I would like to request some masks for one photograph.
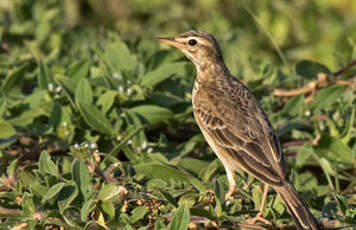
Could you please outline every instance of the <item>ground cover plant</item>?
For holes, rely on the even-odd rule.
[[[315,216],[327,226],[344,226],[348,229],[354,229],[356,224],[356,134],[355,130],[356,66],[356,2],[349,0],[326,2],[322,0],[304,1],[216,1],[185,1],[167,2],[163,0],[147,1],[98,1],[13,0],[2,3],[0,24],[1,43],[0,63],[0,229],[175,229],[237,229],[249,227],[260,229],[292,229],[292,221],[279,196],[270,190],[263,216],[272,222],[272,227],[261,224],[250,226],[243,224],[258,212],[262,194],[262,183],[244,173],[237,177],[237,191],[234,202],[225,203],[224,197],[228,184],[224,169],[202,136],[192,116],[191,92],[195,76],[195,67],[178,52],[158,44],[153,37],[174,35],[190,29],[206,30],[215,35],[222,46],[225,59],[233,74],[245,82],[261,102],[278,133],[287,161],[291,179]]]

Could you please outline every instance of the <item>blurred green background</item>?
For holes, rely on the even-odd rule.
[[[0,228],[35,229],[118,229],[187,229],[223,228],[238,229],[236,222],[245,222],[257,213],[262,194],[261,183],[243,172],[237,179],[238,189],[235,201],[226,204],[223,197],[229,186],[224,169],[204,140],[192,116],[191,93],[196,68],[178,51],[157,43],[154,37],[173,36],[191,29],[202,30],[213,34],[221,45],[225,60],[232,73],[244,81],[261,102],[279,135],[290,171],[290,178],[318,220],[327,219],[331,226],[356,226],[356,195],[355,68],[343,68],[356,58],[356,0],[278,0],[234,1],[230,0],[178,1],[150,0],[1,0],[0,33],[1,38],[0,59]],[[271,189],[263,215],[276,227],[292,224],[291,219],[279,197]],[[314,84],[322,72],[328,79],[308,93],[279,98],[273,94],[275,89],[293,90]],[[342,74],[334,75],[338,69],[343,69]]]
[[[104,31],[109,29],[117,32],[123,40],[132,45],[139,40],[145,39],[147,43],[152,42],[150,39],[163,35],[174,35],[192,29],[197,29],[210,32],[216,36],[223,48],[228,63],[234,72],[238,71],[239,64],[243,64],[245,60],[249,58],[277,63],[282,62],[275,49],[275,45],[279,47],[290,65],[301,59],[309,59],[323,63],[334,69],[346,63],[354,55],[352,47],[355,34],[355,19],[356,3],[350,0],[328,1],[324,0],[278,1],[249,1],[245,0],[237,1],[226,1],[208,0],[203,2],[197,1],[173,1],[155,0],[150,2],[137,0],[116,0],[88,1],[80,0],[48,1],[4,0],[2,5],[3,13],[2,33],[9,36],[9,42],[16,38],[34,37],[41,45],[46,46],[50,50],[56,49],[63,50],[70,48],[80,49],[80,47],[70,47],[68,40],[58,39],[64,36],[68,36],[75,40],[85,37],[93,43],[99,42]],[[96,39],[85,34],[87,33],[96,34]]]

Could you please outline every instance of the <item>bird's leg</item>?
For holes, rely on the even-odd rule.
[[[226,172],[227,174],[229,185],[229,190],[225,195],[225,200],[227,201],[232,200],[234,199],[232,195],[234,194],[236,188],[236,184],[234,171],[230,170],[228,167],[225,167]]]
[[[267,220],[262,217],[265,203],[267,198],[269,186],[270,185],[266,184],[264,186],[263,196],[262,197],[260,206],[258,214],[253,218],[247,221],[249,224],[253,224],[257,222],[258,221],[260,221],[266,224],[271,225],[271,222]]]

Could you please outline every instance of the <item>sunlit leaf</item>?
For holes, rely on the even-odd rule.
[[[343,142],[339,139],[335,137],[332,137],[327,135],[323,135],[321,139],[319,140],[318,145],[314,148],[316,153],[321,157],[324,157],[332,161],[347,164],[351,164],[352,160],[352,153],[350,148]]]
[[[342,95],[346,87],[345,85],[339,85],[335,84],[335,85],[330,86],[321,90],[318,92],[313,100],[312,104],[312,108],[326,108],[336,102]]]
[[[47,173],[56,177],[58,177],[58,169],[56,164],[52,161],[50,156],[47,151],[43,151],[39,159],[39,171],[42,173]]]
[[[115,98],[118,96],[118,92],[116,91],[108,91],[101,95],[101,96],[97,102],[97,105],[101,106],[101,111],[102,109],[103,113],[107,113],[109,109],[113,106]]]
[[[48,200],[51,199],[58,194],[59,194],[59,193],[64,186],[66,184],[63,182],[61,182],[57,184],[50,188],[43,196],[41,202],[44,203]]]
[[[185,204],[181,204],[178,209],[177,208],[173,215],[170,227],[170,230],[186,230],[188,227],[189,222],[190,218],[190,214],[189,207]]]
[[[104,57],[105,61],[113,72],[122,73],[123,71],[132,69],[134,65],[133,59],[128,48],[127,48],[126,44],[121,41],[116,35],[113,35],[113,38],[111,42],[106,45],[105,50]]]
[[[173,118],[173,113],[171,110],[161,107],[153,105],[142,105],[126,110],[127,113],[135,114],[144,122],[154,126],[155,125],[165,122],[167,122],[171,119]]]
[[[84,164],[84,163],[80,161],[75,159],[72,163],[72,177],[75,182],[83,195],[87,192],[89,188],[90,178],[90,174],[88,168],[88,166]]]
[[[86,122],[90,127],[99,132],[110,136],[112,135],[112,129],[111,125],[109,121],[101,111],[96,107],[90,104],[86,104],[79,102],[78,104],[80,112]]]
[[[141,78],[141,85],[144,86],[148,87],[152,87],[170,77],[174,74],[178,73],[182,73],[182,71],[184,68],[185,63],[183,62],[179,62],[177,63],[171,63],[165,64],[150,72]]]
[[[78,62],[77,62],[71,65],[68,70],[67,72],[67,76],[74,79],[80,79],[84,78],[88,75],[90,66],[90,62],[87,60],[83,60]]]
[[[77,85],[77,87],[75,93],[75,100],[78,106],[79,106],[79,103],[91,105],[89,104],[92,104],[93,98],[93,93],[90,85],[88,81],[84,78],[82,79],[80,79]]]
[[[16,134],[16,131],[14,127],[9,123],[0,118],[0,139],[3,139],[8,138]]]
[[[202,191],[202,192],[206,190],[204,185],[197,179],[185,173],[171,167],[155,163],[143,163],[134,166],[137,172],[144,174],[145,176],[162,179],[168,182],[171,180],[184,181],[190,183],[194,186],[200,191]]]

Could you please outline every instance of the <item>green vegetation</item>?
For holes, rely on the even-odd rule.
[[[0,64],[0,229],[45,229],[168,229],[205,228],[224,225],[227,229],[238,228],[236,222],[244,222],[257,213],[262,193],[260,182],[243,173],[237,178],[238,190],[235,200],[227,204],[223,199],[228,186],[224,169],[201,135],[192,115],[191,92],[195,75],[195,67],[179,52],[159,44],[151,38],[173,35],[192,29],[209,31],[216,36],[222,46],[226,61],[233,74],[246,82],[264,107],[279,135],[288,164],[292,181],[318,219],[327,218],[333,226],[356,226],[356,131],[355,127],[356,67],[345,68],[356,56],[356,1],[294,0],[225,1],[211,0],[204,1],[82,0],[2,0],[1,5],[0,33],[1,37]],[[263,215],[276,226],[291,225],[292,221],[280,198],[271,190]],[[309,86],[304,94],[292,91]],[[276,96],[278,94],[296,93],[292,96]]]

